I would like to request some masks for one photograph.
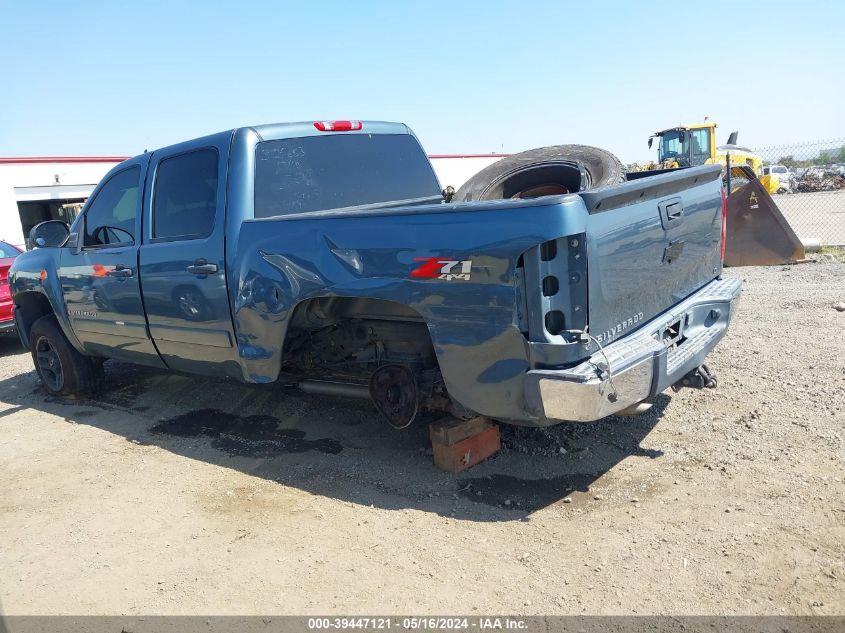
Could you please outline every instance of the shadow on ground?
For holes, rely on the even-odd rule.
[[[433,467],[427,432],[429,418],[404,431],[395,431],[380,420],[369,402],[314,396],[277,385],[243,385],[235,382],[177,375],[111,361],[106,364],[106,385],[97,397],[75,400],[50,397],[40,386],[33,371],[0,381],[0,399],[13,406],[0,414],[0,427],[5,416],[24,409],[39,410],[63,417],[69,423],[90,425],[121,436],[132,443],[158,446],[175,454],[229,468],[316,494],[386,509],[412,508],[468,520],[495,521],[522,519],[541,508],[587,491],[594,482],[627,457],[658,458],[663,452],[640,448],[640,443],[656,425],[670,399],[661,395],[650,412],[637,418],[611,417],[594,424],[559,425],[548,430],[502,426],[503,451],[460,476],[444,473]]]
[[[22,346],[16,332],[4,332],[0,334],[0,358],[26,352]]]

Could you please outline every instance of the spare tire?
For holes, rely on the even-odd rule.
[[[624,179],[624,169],[619,159],[611,153],[599,148],[583,145],[558,145],[529,150],[502,159],[484,169],[473,176],[457,190],[452,200],[458,202],[474,200],[488,200],[512,198],[527,198],[576,192],[621,183]]]

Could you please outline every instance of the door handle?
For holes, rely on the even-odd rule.
[[[668,220],[676,220],[682,217],[683,213],[683,206],[680,202],[676,202],[671,204],[666,207],[667,215]]]
[[[660,202],[658,206],[662,225],[665,230],[672,226],[679,224],[683,220],[684,214],[684,206],[681,197],[676,197]]]
[[[111,277],[122,278],[126,278],[134,276],[134,271],[130,268],[119,264],[113,269],[109,270],[106,274]]]
[[[218,272],[218,266],[212,263],[208,263],[206,259],[198,259],[186,268],[187,272],[194,275],[208,275]]]

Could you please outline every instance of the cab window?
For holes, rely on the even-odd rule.
[[[99,191],[85,213],[85,227],[83,245],[90,247],[135,244],[135,227],[138,204],[140,167],[136,166],[113,175]]]
[[[260,142],[256,147],[254,214],[256,218],[263,218],[421,198],[440,198],[440,189],[436,177],[425,154],[416,138],[409,134],[354,134],[350,135],[309,136]]]
[[[700,165],[704,164],[706,160],[710,158],[711,153],[710,142],[710,131],[708,128],[696,129],[691,131],[692,145],[692,165]]]
[[[153,202],[152,225],[152,239],[157,240],[197,239],[208,237],[213,230],[217,208],[218,172],[218,152],[214,149],[202,149],[162,160],[158,167]]]

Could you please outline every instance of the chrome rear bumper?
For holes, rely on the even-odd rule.
[[[701,365],[707,355],[726,332],[741,286],[739,279],[724,278],[715,280],[663,314],[641,327],[638,331],[604,347],[604,353],[598,352],[577,366],[559,370],[529,370],[525,384],[526,405],[544,418],[539,424],[553,424],[563,421],[594,421],[617,412],[663,391],[680,380],[690,371]],[[669,347],[662,340],[669,327],[677,332],[677,344]]]

